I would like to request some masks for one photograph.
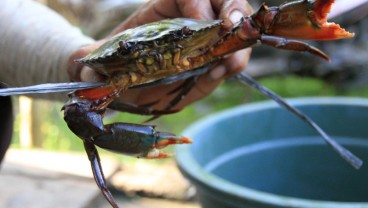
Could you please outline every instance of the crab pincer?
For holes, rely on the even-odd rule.
[[[193,141],[189,138],[181,136],[177,136],[173,134],[164,132],[158,132],[157,137],[158,138],[153,148],[152,147],[144,158],[151,159],[168,158],[172,156],[172,155],[162,152],[160,149],[164,148],[170,145],[181,144],[191,144],[192,142]]]
[[[337,23],[327,22],[327,16],[335,0],[317,0],[313,1],[305,0],[300,0],[302,1],[290,2],[278,7],[279,12],[276,12],[275,17],[267,17],[273,19],[274,23],[270,28],[264,28],[266,29],[265,33],[287,38],[294,38],[308,40],[334,40],[354,37],[354,33],[351,33],[340,27]],[[271,7],[270,10],[276,10],[275,7]]]

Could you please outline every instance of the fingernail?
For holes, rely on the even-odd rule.
[[[239,10],[235,10],[231,12],[229,16],[230,21],[234,24],[240,21],[240,19],[244,16]]]
[[[220,65],[214,68],[214,69],[210,71],[209,76],[211,80],[215,80],[214,81],[219,79],[223,77],[226,73],[226,68],[224,66]]]

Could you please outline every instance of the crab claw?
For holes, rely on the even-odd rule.
[[[175,136],[174,134],[163,132],[157,132],[157,137],[158,137],[157,141],[155,145],[155,147],[160,149],[169,146],[167,145],[180,144],[188,144],[192,143],[192,140],[186,137],[179,136]]]
[[[167,147],[168,145],[179,144],[188,144],[192,143],[192,140],[186,137],[176,136],[174,134],[163,132],[157,132],[157,139],[156,143],[152,149],[150,149],[145,157],[148,159],[153,159],[170,158],[172,155],[165,153],[159,150],[160,149]]]
[[[152,148],[147,154],[145,158],[148,159],[163,159],[172,157],[172,155],[165,153],[155,148]]]
[[[272,10],[272,7],[268,8],[264,6],[269,11],[268,15],[274,17],[268,28],[266,28],[266,34],[288,38],[294,38],[308,40],[334,40],[354,37],[354,33],[351,33],[342,28],[337,24],[327,22],[327,16],[331,9],[331,7],[335,0],[317,0],[313,1],[305,0],[292,2],[281,5],[278,11]]]

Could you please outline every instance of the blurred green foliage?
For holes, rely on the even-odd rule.
[[[212,94],[198,102],[175,114],[164,116],[148,124],[157,125],[160,131],[169,131],[178,134],[195,121],[209,114],[243,104],[265,100],[268,100],[264,96],[249,87],[245,87],[236,81],[229,80],[216,89]],[[292,76],[280,76],[264,78],[258,81],[281,96],[285,98],[313,96],[347,96],[368,97],[368,87],[359,89],[342,90],[317,79]],[[63,119],[63,114],[60,110],[63,104],[46,101],[47,103],[43,115],[39,115],[43,121],[39,127],[42,133],[42,148],[50,150],[65,151],[82,151],[83,147],[81,140],[76,137],[67,127]],[[141,123],[150,117],[115,112],[107,116],[106,123],[117,122]],[[19,114],[16,118],[12,147],[19,147]]]

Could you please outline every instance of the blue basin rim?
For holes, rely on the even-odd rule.
[[[189,145],[178,145],[176,148],[176,160],[179,167],[185,176],[189,178],[196,184],[200,184],[206,188],[210,188],[227,195],[231,195],[261,204],[265,204],[273,206],[303,207],[336,208],[353,208],[364,207],[368,208],[368,203],[356,202],[340,202],[304,199],[294,197],[282,196],[255,190],[238,185],[225,180],[215,175],[206,172],[196,161],[193,157],[190,150],[191,146]],[[193,124],[181,134],[190,137],[213,123],[236,115],[275,108],[279,108],[278,104],[272,101],[268,101],[252,104],[248,104],[237,107],[218,113],[208,116]],[[341,97],[307,97],[305,98],[301,98],[287,99],[288,103],[294,106],[323,105],[342,105],[368,107],[368,99],[361,98]]]

